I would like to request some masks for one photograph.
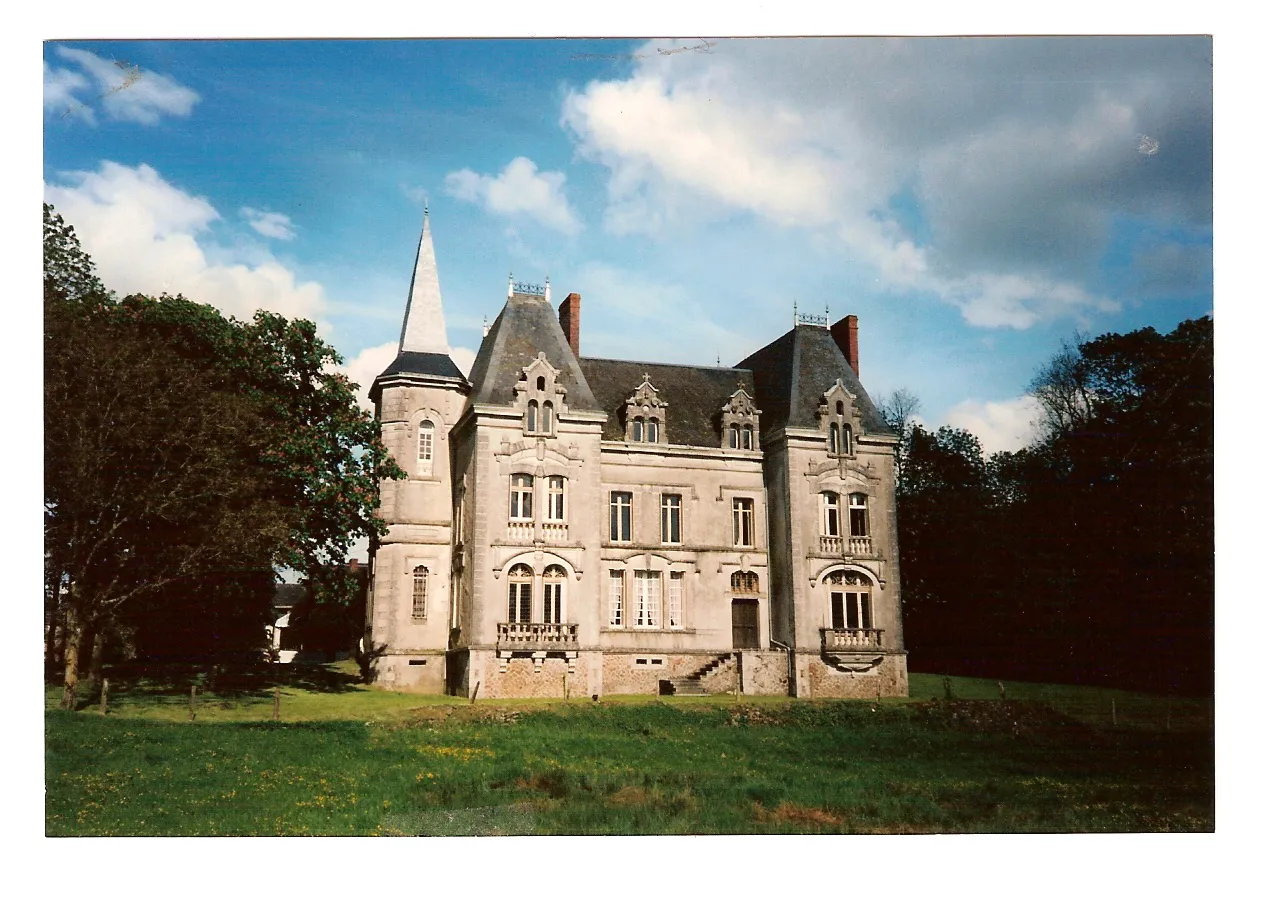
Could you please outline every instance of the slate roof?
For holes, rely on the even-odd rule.
[[[398,354],[394,361],[377,377],[381,378],[398,374],[415,374],[454,378],[464,380],[464,377],[450,357],[446,354],[403,351]]]
[[[850,393],[855,395],[863,429],[868,433],[895,436],[885,422],[828,330],[813,325],[799,325],[740,362],[738,366],[752,370],[755,383],[755,401],[762,411],[761,428],[766,431],[783,427],[818,428],[817,410],[823,395],[839,379]]]
[[[642,384],[643,374],[649,374],[651,383],[667,406],[665,417],[666,444],[716,448],[721,446],[721,409],[743,381],[750,395],[753,383],[751,372],[741,369],[691,366],[591,358],[581,358],[580,364],[599,404],[609,414],[601,435],[608,440],[623,440],[625,435],[624,410],[627,398]]]
[[[471,402],[477,404],[512,405],[515,399],[514,388],[523,369],[543,351],[549,364],[559,370],[558,383],[567,390],[565,400],[570,411],[597,411],[601,408],[595,398],[558,322],[555,309],[541,296],[516,295],[510,297],[484,338],[471,370],[470,381],[473,386]]]

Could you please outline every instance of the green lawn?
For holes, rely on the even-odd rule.
[[[385,693],[353,685],[349,672],[335,668],[319,684],[294,677],[282,689],[281,722],[273,723],[271,685],[256,683],[201,696],[195,722],[188,722],[188,684],[121,681],[111,689],[110,714],[102,718],[95,706],[46,713],[46,830],[48,834],[334,834],[942,832],[1213,830],[1213,761],[1209,703],[1093,689],[1007,683],[1007,702],[998,702],[997,682],[953,678],[953,702],[946,702],[940,676],[911,675],[911,700],[819,701],[630,697],[599,702],[479,701]]]

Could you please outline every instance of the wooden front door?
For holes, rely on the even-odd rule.
[[[758,615],[759,601],[754,598],[735,598],[732,602],[733,649],[759,648],[759,636]]]

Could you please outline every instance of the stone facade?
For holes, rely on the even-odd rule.
[[[657,693],[676,680],[707,692],[858,697],[906,694],[893,492],[893,437],[857,380],[857,320],[850,316],[835,327],[797,320],[794,329],[733,368],[666,365],[581,357],[580,297],[572,293],[556,312],[548,290],[511,283],[503,310],[489,329],[467,378],[412,319],[443,320],[429,223],[424,228],[398,357],[371,389],[385,442],[408,476],[382,485],[381,510],[390,532],[373,546],[366,640],[379,649],[378,684],[393,689],[487,697]]]

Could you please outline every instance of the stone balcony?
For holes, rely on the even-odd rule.
[[[868,556],[872,554],[872,542],[870,536],[820,536],[820,554],[831,556]]]
[[[883,629],[871,628],[821,628],[822,648],[823,652],[844,652],[872,650],[882,648],[882,641]]]
[[[539,622],[511,623],[497,623],[497,652],[533,652],[574,651],[578,649],[578,625],[573,623],[543,623]]]

